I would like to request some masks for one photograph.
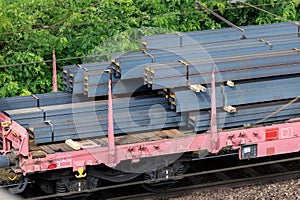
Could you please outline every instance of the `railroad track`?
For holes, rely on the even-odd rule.
[[[195,173],[193,167],[188,173],[178,177],[170,177],[169,181],[178,181],[172,188],[162,191],[150,192],[145,190],[142,186],[142,184],[151,184],[151,181],[146,180],[129,182],[120,184],[113,184],[89,190],[85,190],[78,192],[70,192],[36,197],[28,198],[26,200],[33,200],[48,199],[64,197],[78,197],[79,195],[95,193],[87,198],[91,200],[98,199],[122,200],[133,199],[151,199],[176,197],[181,194],[186,194],[201,190],[223,187],[239,187],[247,185],[262,183],[266,183],[270,181],[276,181],[285,179],[300,178],[300,158],[299,153],[288,158],[261,162],[258,163],[244,164],[238,166],[221,168],[196,172]]]
[[[291,158],[278,160],[246,165],[242,166],[230,167],[222,169],[211,170],[187,174],[183,175],[186,180],[181,181],[181,183],[176,186],[165,191],[160,191],[159,193],[149,192],[141,194],[135,194],[131,195],[108,198],[106,199],[113,200],[124,200],[130,199],[134,200],[145,199],[168,199],[168,198],[180,196],[181,194],[185,195],[196,191],[203,190],[218,188],[223,187],[228,187],[232,188],[255,184],[264,183],[264,184],[271,181],[288,180],[286,179],[299,178],[300,176],[300,157]],[[269,174],[263,174],[258,172],[260,170],[265,170],[262,172],[266,173],[266,169]],[[232,175],[235,174],[239,176],[233,177]],[[205,181],[210,181],[209,183],[205,183]],[[291,168],[292,165],[296,168]]]

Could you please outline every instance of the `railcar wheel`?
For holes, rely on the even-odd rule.
[[[163,181],[165,182],[149,183],[151,184],[145,183],[141,185],[146,189],[146,190],[157,193],[163,191],[164,191],[170,188],[176,183],[179,181]]]
[[[113,182],[123,182],[131,180],[139,176],[139,174],[129,173],[123,172],[115,169],[109,168],[101,169],[103,170],[96,168],[92,168],[89,170],[89,174],[93,175],[93,176],[98,178],[101,179]]]
[[[142,184],[144,188],[148,190],[148,191],[157,192],[163,191],[168,189],[169,188],[170,188],[181,179],[181,176],[186,172],[188,168],[188,164],[179,163],[175,163],[169,166],[165,167],[164,167],[155,171],[148,172],[144,173],[143,180],[148,182],[143,184]]]

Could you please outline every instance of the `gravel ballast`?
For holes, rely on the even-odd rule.
[[[170,198],[170,200],[226,200],[244,199],[255,200],[286,200],[284,199],[293,200],[300,200],[300,179],[292,179],[292,180],[273,183],[263,184],[250,186],[246,186],[237,188],[224,188],[208,190],[205,190],[191,194],[174,198]]]

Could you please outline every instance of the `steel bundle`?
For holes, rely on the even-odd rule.
[[[43,107],[44,122],[29,124],[29,128],[31,131],[36,143],[42,143],[55,141],[59,141],[72,138],[73,139],[83,139],[98,136],[103,136],[107,135],[107,102],[103,101],[104,102],[91,102],[53,106]],[[158,97],[145,97],[143,98],[130,99],[126,98],[116,99],[114,102],[114,111],[113,109],[115,124],[115,134],[140,132],[142,131],[157,130],[163,128],[170,128],[185,125],[186,121],[182,119],[181,114],[169,111],[165,99]],[[161,125],[162,121],[166,122],[162,125]],[[155,105],[160,105],[159,107],[155,107]]]
[[[144,74],[144,82],[153,89],[171,88],[191,85],[196,84],[206,84],[211,82],[211,72],[213,67],[216,72],[216,82],[223,82],[229,80],[235,81],[240,80],[263,78],[275,76],[280,76],[300,73],[300,67],[299,52],[291,51],[283,54],[275,53],[267,53],[266,56],[259,56],[240,58],[242,57],[237,58],[231,57],[231,59],[224,58],[225,61],[219,60],[210,61],[200,60],[190,60],[187,62],[180,62],[176,61],[164,63],[155,63],[147,64]]]
[[[275,51],[296,48],[300,48],[300,41],[297,32],[297,28],[293,25],[289,23],[281,23],[264,26],[263,25],[244,27],[247,32],[247,39],[241,40],[238,32],[234,29],[225,29],[205,31],[199,31],[187,33],[152,36],[143,38],[143,50],[135,52],[127,52],[113,55],[111,64],[106,62],[93,64],[84,64],[80,66],[66,66],[64,70],[64,83],[66,88],[76,94],[83,94],[89,97],[104,96],[107,94],[107,82],[104,77],[103,73],[104,69],[112,68],[115,74],[113,84],[125,85],[121,89],[112,92],[116,94],[129,93],[135,92],[135,88],[140,88],[138,91],[147,91],[147,87],[141,88],[145,68],[151,63],[156,63],[159,65],[163,62],[167,62],[174,61],[172,67],[176,66],[175,62],[180,60],[187,61],[199,59],[213,60],[217,60],[221,58],[239,55],[265,53],[272,53]],[[196,84],[200,76],[192,76],[190,79],[190,84]],[[98,70],[94,74],[94,78],[99,80],[90,80],[94,70]],[[183,86],[184,80],[177,84],[173,87]],[[75,81],[73,77],[79,71],[80,75]],[[237,75],[233,72],[227,77],[228,79]],[[164,82],[171,82],[175,79],[166,80]],[[166,79],[172,77],[172,75],[166,75]],[[255,76],[246,77],[244,78],[255,78]],[[264,74],[264,70],[261,70],[260,74]],[[124,80],[133,80],[126,82],[122,83]],[[287,71],[290,69],[280,69]],[[162,89],[154,87],[153,89]],[[280,73],[283,72],[276,70]]]
[[[294,77],[292,78],[276,79],[248,82],[237,84],[233,87],[227,86],[221,86],[216,88],[216,101],[217,107],[221,107],[229,105],[233,106],[238,105],[242,105],[249,104],[272,101],[288,99],[294,98],[298,97],[300,93],[297,89],[300,85],[300,77]],[[207,109],[211,107],[210,88],[205,92],[196,93],[191,90],[184,90],[174,91],[176,108],[176,112],[186,112],[198,110]]]
[[[82,95],[75,95],[68,92],[52,92],[50,93],[38,94],[26,96],[10,97],[4,98],[0,98],[0,111],[4,111],[18,109],[29,108],[33,108],[43,106],[55,105],[64,104],[75,102],[81,102],[90,100],[90,99]]]
[[[183,33],[179,33],[169,34],[150,36],[146,36],[142,38],[142,48],[162,48],[195,44],[216,43],[233,40],[240,40],[241,36],[240,32],[233,28],[222,28],[224,29],[210,30],[198,31]],[[287,22],[285,23],[280,23],[276,24],[245,26],[241,27],[245,30],[247,39],[252,38],[259,38],[271,36],[297,35],[298,31],[297,27],[293,24]]]
[[[79,65],[65,66],[63,69],[63,85],[66,90],[73,93],[74,94],[82,94],[84,89],[83,90],[84,74],[85,72],[96,71],[102,71],[108,68],[110,64],[109,62],[98,62],[96,63],[90,63]]]
[[[265,118],[261,123],[270,123],[270,122],[274,123],[280,121],[285,121],[291,118],[296,118],[300,117],[300,103],[299,101],[293,104],[286,106],[289,101],[282,101],[278,102],[273,102],[263,103],[259,105],[251,105],[237,106],[237,112],[233,113],[228,113],[221,109],[218,110],[217,115],[218,127],[223,129],[225,128],[229,128],[247,126],[255,126],[257,122]],[[206,110],[198,112],[193,112],[189,113],[189,125],[196,131],[205,131],[209,129],[210,125],[210,112]],[[281,112],[275,112],[282,108],[284,108]]]

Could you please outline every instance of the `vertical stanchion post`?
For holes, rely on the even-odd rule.
[[[212,73],[211,90],[211,129],[212,133],[216,133],[217,132],[216,115],[216,99],[215,82],[215,71],[213,66]]]
[[[215,152],[216,151],[218,150],[218,139],[219,139],[217,134],[217,124],[216,101],[216,95],[215,78],[215,72],[214,65],[212,65],[212,72],[211,89],[211,119],[210,123],[211,129],[212,148]]]
[[[105,72],[109,74],[108,91],[108,151],[109,163],[114,164],[115,147],[114,136],[113,116],[112,93],[112,71],[110,70],[105,70]]]
[[[56,63],[56,59],[55,50],[52,51],[53,59],[52,74],[52,90],[53,92],[57,92],[58,88],[57,90],[57,78]]]

